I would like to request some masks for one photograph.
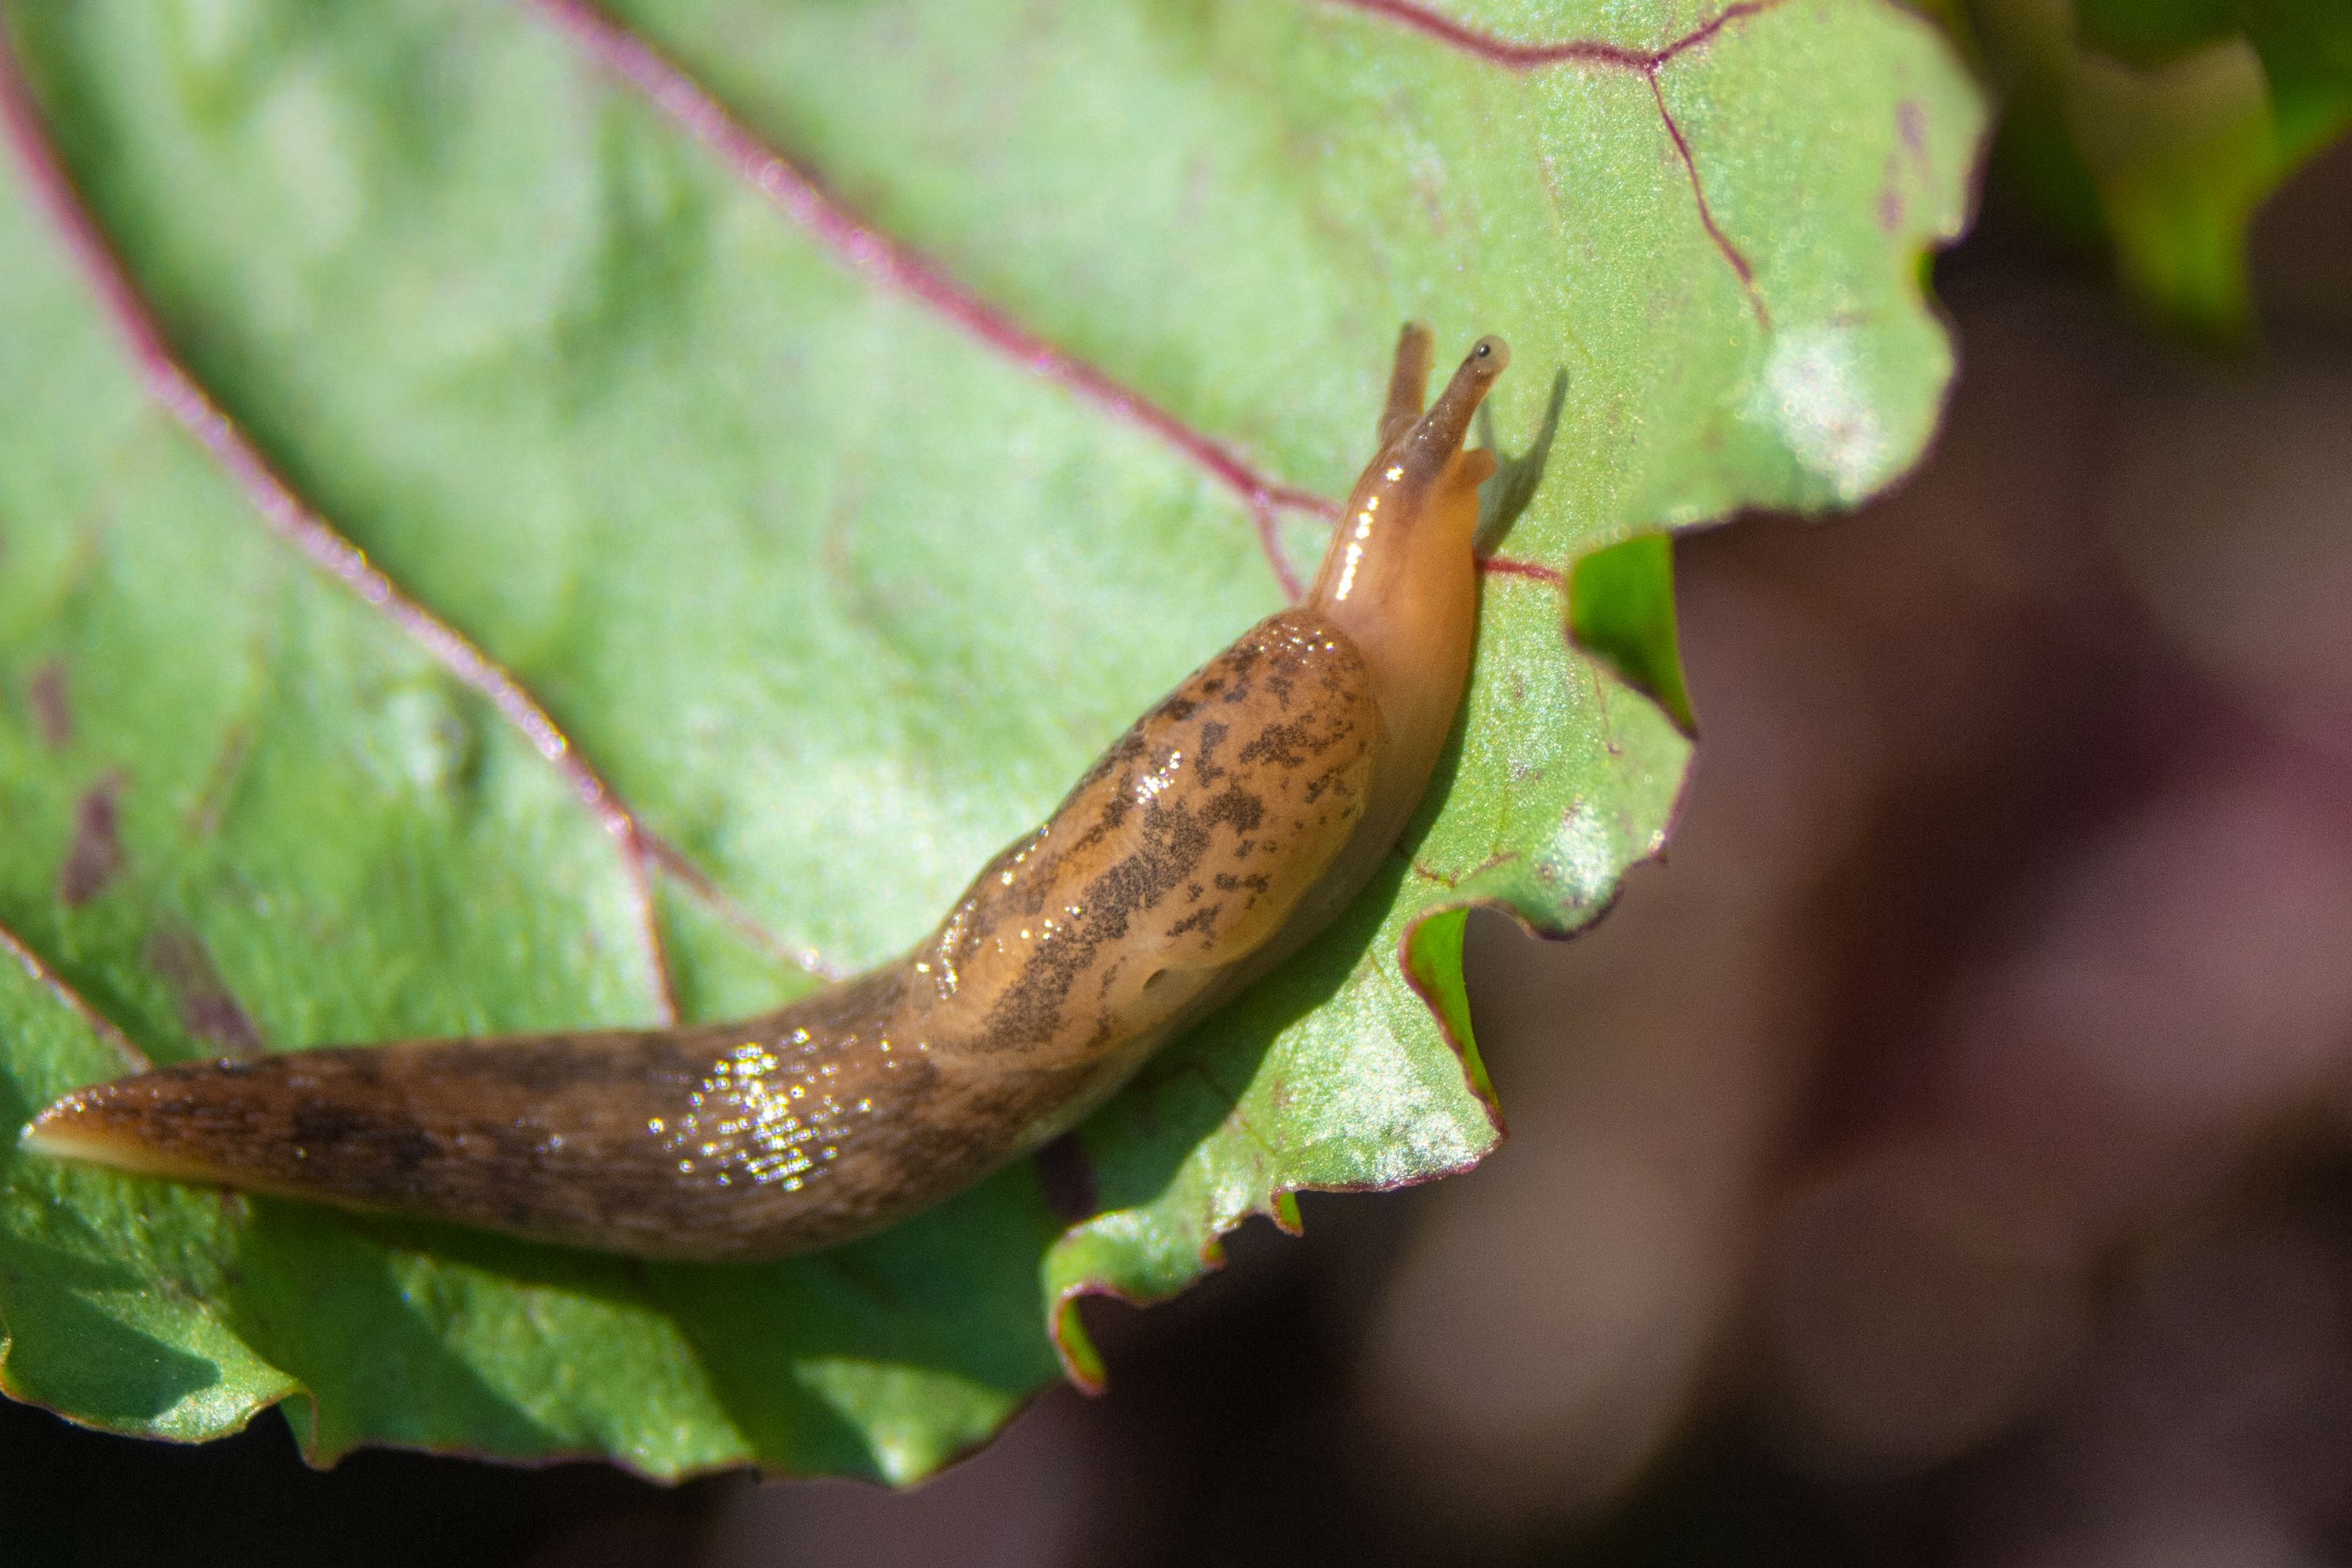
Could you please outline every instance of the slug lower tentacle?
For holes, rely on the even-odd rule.
[[[1415,324],[1402,337],[1379,441],[1306,601],[1255,626],[1146,714],[1089,771],[1045,825],[996,857],[925,942],[898,962],[756,1018],[726,1025],[401,1043],[173,1066],[79,1090],[42,1111],[24,1140],[37,1151],[163,1176],[444,1219],[538,1239],[654,1258],[727,1261],[778,1258],[861,1236],[930,1205],[1076,1123],[1169,1039],[1306,942],[1361,889],[1405,828],[1452,727],[1467,675],[1475,622],[1476,489],[1495,462],[1464,446],[1473,412],[1508,359],[1499,340],[1483,339],[1425,413],[1430,334]]]

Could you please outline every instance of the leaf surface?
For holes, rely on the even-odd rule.
[[[86,0],[6,9],[27,87],[0,215],[0,920],[25,960],[0,975],[0,1092],[13,1123],[125,1058],[617,1023],[743,1014],[898,952],[1160,691],[1285,597],[1366,453],[1397,322],[1426,317],[1448,351],[1497,330],[1516,347],[1486,437],[1500,449],[1476,671],[1458,742],[1398,858],[1330,933],[1160,1058],[1068,1142],[872,1241],[764,1268],[662,1268],[8,1157],[0,1177],[5,1388],[110,1429],[197,1439],[287,1398],[314,1457],[382,1441],[521,1458],[599,1453],[661,1477],[737,1462],[909,1480],[983,1438],[1061,1365],[1100,1375],[1067,1303],[1089,1291],[1151,1300],[1184,1287],[1252,1213],[1294,1224],[1297,1189],[1390,1187],[1470,1166],[1499,1136],[1460,983],[1464,910],[1483,901],[1553,933],[1589,921],[1663,838],[1687,754],[1673,648],[1667,531],[1749,507],[1846,507],[1894,479],[1929,436],[1952,361],[1919,289],[1922,252],[1958,232],[1982,110],[1937,33],[1880,0],[1466,6],[1449,19],[1399,4],[635,1],[619,12],[448,0],[324,8],[279,0]]]

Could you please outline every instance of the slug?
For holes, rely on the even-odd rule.
[[[1473,414],[1509,357],[1499,339],[1483,338],[1425,413],[1432,337],[1416,323],[1402,333],[1378,441],[1305,601],[1255,626],[1138,721],[1081,779],[1048,821],[992,860],[927,940],[898,962],[740,1023],[322,1048],[171,1067],[80,1089],[44,1110],[24,1136],[35,1151],[160,1176],[444,1220],[541,1240],[659,1259],[768,1260],[877,1231],[948,1196],[1076,1124],[1174,1036],[1301,945],[1349,902],[1395,846],[1448,738],[1468,675],[1476,609],[1476,491],[1496,460],[1464,445]]]

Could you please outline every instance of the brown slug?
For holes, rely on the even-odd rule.
[[[1499,339],[1482,339],[1425,413],[1432,337],[1417,324],[1402,334],[1375,457],[1358,482],[1308,595],[1245,633],[1148,712],[1087,772],[1046,823],[995,857],[925,942],[900,961],[738,1023],[323,1048],[152,1070],[68,1094],[38,1115],[24,1142],[41,1152],[178,1179],[442,1219],[537,1239],[652,1258],[748,1261],[807,1251],[872,1232],[943,1199],[1076,1123],[1165,1042],[1306,942],[1352,899],[1395,846],[1448,738],[1467,679],[1476,608],[1476,490],[1495,459],[1464,446],[1474,412],[1509,357]]]

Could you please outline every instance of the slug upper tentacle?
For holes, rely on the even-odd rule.
[[[1475,632],[1476,489],[1494,459],[1464,447],[1472,414],[1508,358],[1499,340],[1483,338],[1426,412],[1431,336],[1415,324],[1401,336],[1378,443],[1305,603],[1260,622],[1143,716],[1085,775],[1046,823],[994,858],[926,941],[898,962],[741,1023],[326,1048],[165,1068],[76,1091],[44,1110],[25,1135],[34,1150],[159,1175],[449,1220],[539,1239],[656,1258],[725,1260],[782,1257],[866,1234],[931,1205],[1075,1124],[1165,1042],[1307,940],[1360,889],[1406,826],[1455,719]]]

